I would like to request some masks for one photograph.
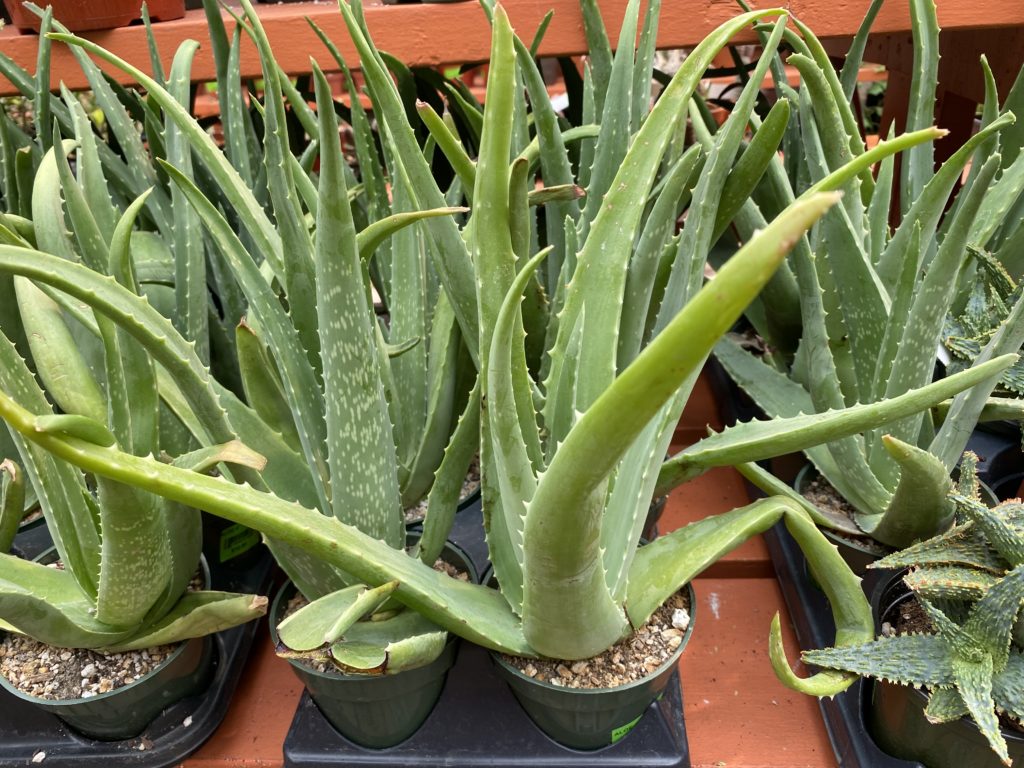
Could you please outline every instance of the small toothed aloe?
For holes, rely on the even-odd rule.
[[[990,510],[980,503],[968,479],[952,498],[965,521],[948,532],[895,553],[873,564],[880,568],[912,568],[904,579],[932,622],[933,634],[883,636],[868,644],[804,652],[806,663],[930,690],[925,718],[938,724],[970,715],[1004,764],[1012,764],[998,720],[998,712],[1024,723],[1024,652],[1020,613],[1024,600],[1024,507],[1017,501],[1006,502]],[[969,454],[962,476],[968,478],[973,459]]]
[[[938,50],[938,31],[933,0],[912,0],[916,67],[906,134],[865,150],[849,101],[871,17],[861,29],[841,74],[834,71],[820,42],[801,24],[802,37],[786,36],[794,52],[787,61],[801,72],[802,86],[796,95],[775,66],[778,91],[798,104],[798,120],[783,126],[793,145],[804,148],[796,156],[773,160],[753,196],[734,220],[741,238],[760,227],[763,217],[786,205],[800,189],[816,189],[852,159],[862,172],[843,181],[844,202],[824,217],[795,249],[776,293],[763,296],[749,317],[768,344],[769,354],[763,361],[728,340],[716,346],[716,355],[733,378],[771,417],[824,414],[850,405],[897,397],[931,382],[946,315],[957,299],[958,278],[964,273],[968,246],[988,247],[999,232],[1002,219],[1024,184],[1024,162],[1012,111],[1000,115],[991,93],[984,127],[934,171],[931,143],[943,133],[931,128]],[[856,511],[853,520],[808,506],[820,524],[847,534],[867,534],[884,545],[899,548],[947,529],[953,521],[949,474],[956,464],[998,378],[994,377],[945,405],[941,422],[928,410],[804,451],[817,470]],[[1018,351],[1024,338],[1023,305],[1014,306],[976,358],[978,362]],[[802,327],[799,338],[779,336],[770,319],[792,306],[800,306]],[[793,493],[761,468],[750,464],[741,471],[769,492]],[[973,170],[948,213],[943,216],[950,195],[969,161]],[[903,144],[902,178],[895,179],[894,158],[883,148]],[[895,195],[901,214],[895,232],[887,224]],[[868,169],[878,162],[877,179]]]

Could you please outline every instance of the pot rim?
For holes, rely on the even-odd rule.
[[[510,674],[525,682],[548,690],[583,695],[597,695],[620,692],[644,685],[657,678],[677,664],[693,633],[696,615],[696,597],[691,581],[679,589],[686,589],[690,599],[690,622],[683,635],[682,641],[679,646],[661,666],[641,678],[619,686],[600,688],[572,688],[554,685],[545,681],[539,681],[528,676],[503,659],[501,654],[495,651],[489,651],[492,660]]]
[[[183,654],[190,643],[212,641],[212,635],[208,635],[181,640],[170,654],[154,668],[138,679],[107,692],[94,694],[93,696],[64,699],[49,699],[26,693],[15,686],[4,674],[0,673],[0,687],[22,700],[34,703],[41,702],[46,706],[56,708],[77,706],[104,701],[143,685]],[[211,582],[210,572],[205,557],[201,555],[199,566],[205,584],[208,588]],[[57,554],[55,545],[34,558],[35,563],[48,556]],[[0,636],[7,635],[8,631],[1,631]],[[63,648],[59,646],[48,646],[52,648]],[[74,648],[63,650],[84,650]]]

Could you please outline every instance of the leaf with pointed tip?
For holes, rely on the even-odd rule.
[[[969,713],[968,708],[957,688],[936,688],[931,691],[925,711],[925,718],[931,723],[939,723],[952,722]]]
[[[284,619],[277,628],[280,641],[292,651],[308,651],[334,643],[357,621],[376,610],[386,601],[398,586],[397,582],[389,582],[371,590],[362,584],[352,585],[314,600]]]
[[[157,621],[129,639],[111,645],[109,649],[112,653],[149,648],[159,645],[177,643],[190,638],[201,637],[234,627],[265,615],[267,607],[267,597],[212,591],[186,592],[169,612]]]
[[[827,668],[848,671],[858,675],[902,684],[952,686],[955,680],[951,653],[947,642],[938,636],[925,634],[882,637],[864,645],[803,651],[802,656],[805,663]]]
[[[0,552],[5,554],[9,551],[24,515],[25,487],[24,476],[19,466],[10,458],[5,458],[0,461]]]
[[[881,514],[859,514],[856,519],[860,527],[878,541],[894,548],[901,548],[943,532],[952,525],[956,509],[946,495],[952,486],[946,466],[928,452],[886,434],[882,439],[887,451],[900,468],[899,480],[890,504]]]

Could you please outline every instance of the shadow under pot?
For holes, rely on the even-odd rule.
[[[374,749],[383,749],[397,745],[411,736],[419,729],[430,714],[441,695],[448,672],[455,662],[459,639],[451,633],[441,654],[429,664],[397,673],[380,675],[352,674],[334,670],[323,672],[298,659],[287,660],[324,716],[341,735],[359,746]],[[279,644],[277,626],[284,617],[289,602],[297,592],[295,585],[289,581],[284,584],[275,597],[270,614],[270,634],[276,648]],[[477,581],[477,574],[468,557],[449,541],[441,555],[442,560],[469,574],[471,582]],[[408,532],[409,545],[419,540],[419,532]]]
[[[999,768],[1003,765],[974,721],[967,717],[946,723],[932,724],[925,718],[927,694],[913,687],[873,681],[866,717],[870,731],[878,746],[893,756],[901,759],[918,761],[929,768]],[[894,625],[900,609],[914,597],[902,580],[906,572],[901,572],[887,583],[881,591],[874,607],[878,626],[887,620]],[[1024,767],[1024,732],[1004,729],[1002,734],[1007,743],[1013,766]]]
[[[612,688],[571,688],[559,686],[529,676],[511,664],[498,653],[490,653],[496,669],[509,686],[515,697],[537,727],[553,740],[564,746],[580,750],[597,750],[613,744],[625,737],[641,719],[651,703],[659,699],[669,683],[678,684],[677,669],[678,661],[692,634],[696,601],[692,586],[688,584],[685,588],[689,603],[690,622],[683,634],[681,643],[667,660],[649,675],[630,683]]]
[[[211,636],[185,640],[155,668],[135,681],[107,692],[81,698],[53,700],[27,694],[16,687],[4,676],[0,674],[0,685],[7,693],[59,718],[80,734],[101,741],[125,740],[138,736],[165,708],[204,689],[212,678],[215,653]],[[55,549],[50,549],[35,559],[42,564],[52,563],[59,559]],[[200,566],[205,585],[210,583],[209,569],[203,559]]]

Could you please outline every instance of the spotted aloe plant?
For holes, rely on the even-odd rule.
[[[209,634],[262,616],[267,598],[214,591],[185,591],[198,568],[203,532],[199,510],[185,507],[147,491],[100,476],[88,477],[76,468],[12,432],[21,465],[8,458],[0,466],[3,476],[0,516],[2,576],[0,583],[0,626],[55,646],[113,651],[145,648]],[[0,385],[33,412],[37,430],[75,433],[82,430],[101,443],[119,444],[130,453],[152,457],[161,450],[157,384],[153,362],[137,343],[104,316],[94,319],[104,350],[100,379],[94,376],[54,301],[27,279],[17,276],[14,282],[20,314],[30,342],[35,370],[34,376],[8,338],[0,333]],[[35,486],[62,568],[24,560],[6,553],[22,515],[25,486],[20,466]],[[139,290],[128,256],[129,231],[140,206],[135,204],[117,224],[111,243],[95,242],[92,257],[104,251],[111,276],[129,291]],[[202,473],[221,463],[259,469],[263,459],[236,442],[180,456],[173,463],[188,473]],[[55,414],[47,396],[62,410]],[[36,376],[47,386],[46,394],[38,385]]]
[[[927,127],[932,120],[938,56],[938,29],[932,0],[910,0],[914,22],[915,77],[908,119],[910,133],[891,142],[921,136],[903,155],[901,176],[897,181],[893,156],[880,162],[877,178],[865,171],[845,182],[843,205],[832,210],[797,247],[774,288],[749,315],[768,345],[769,354],[762,360],[729,340],[718,344],[715,354],[735,380],[771,416],[822,414],[857,403],[896,396],[931,382],[946,315],[957,300],[959,279],[966,269],[968,246],[990,247],[1024,187],[1024,160],[1012,111],[999,111],[991,93],[982,128],[935,170],[932,143],[943,134]],[[855,510],[854,519],[807,506],[823,526],[899,548],[947,529],[953,521],[949,476],[998,379],[993,379],[948,403],[940,421],[929,410],[804,452],[818,471]],[[774,158],[758,188],[735,221],[741,237],[759,228],[766,216],[786,205],[798,190],[827,178],[835,168],[876,151],[865,149],[849,102],[872,13],[868,15],[841,73],[834,72],[820,42],[799,23],[804,37],[786,36],[795,52],[787,61],[799,70],[803,85],[795,95],[776,66],[779,92],[794,99],[799,119],[785,126],[786,160]],[[1023,306],[1013,307],[975,359],[981,361],[1019,350],[1024,337]],[[750,465],[743,472],[771,492],[793,493],[760,468]],[[794,307],[800,307],[799,334],[781,335],[775,320]],[[950,194],[970,161],[971,174],[947,213]],[[889,218],[892,208],[900,211],[898,226],[890,233]],[[1014,405],[1002,402],[998,418]]]
[[[967,456],[960,486],[953,499],[963,522],[948,532],[888,556],[875,564],[880,568],[912,568],[904,579],[931,621],[933,633],[885,636],[863,645],[804,652],[804,660],[818,666],[928,689],[929,695],[925,716],[930,722],[941,723],[970,715],[1003,763],[1011,765],[1007,744],[1000,730],[998,712],[1024,722],[1024,646],[1022,640],[1020,611],[1024,602],[1024,507],[1016,500],[989,509],[980,503],[970,480],[973,457]]]

